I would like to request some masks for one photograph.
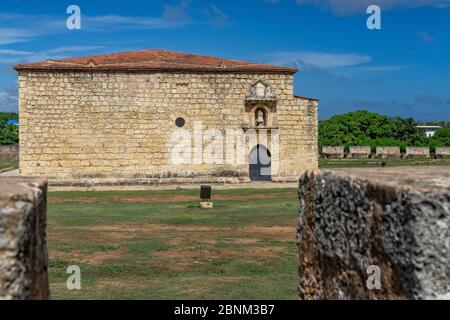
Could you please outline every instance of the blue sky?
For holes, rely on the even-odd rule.
[[[90,0],[56,1],[11,0],[2,2],[0,12],[0,110],[17,110],[17,75],[11,67],[17,63],[114,52],[156,48],[298,67],[300,71],[296,76],[295,94],[320,98],[320,119],[358,109],[365,109],[393,116],[413,117],[417,120],[450,120],[450,0],[224,0],[176,0],[172,1],[114,0]],[[366,26],[366,7],[371,4],[379,4],[382,10],[382,30],[369,30]],[[81,8],[82,30],[66,29],[67,7],[73,3]]]

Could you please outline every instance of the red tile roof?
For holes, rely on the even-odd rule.
[[[237,73],[253,72],[264,73],[283,73],[292,74],[298,71],[294,68],[277,66],[266,64],[245,62],[236,60],[230,60],[200,55],[162,50],[143,50],[138,51],[72,58],[57,60],[52,60],[27,64],[19,64],[14,67],[18,71],[25,71],[29,70],[44,71],[148,71],[171,72],[177,71],[206,72]]]

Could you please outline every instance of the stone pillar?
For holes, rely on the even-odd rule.
[[[358,175],[350,176],[345,173],[327,172],[307,172],[300,178],[299,195],[301,204],[297,240],[299,249],[300,267],[299,295],[301,299],[450,299],[450,179],[447,173],[432,169],[430,175],[416,176],[417,168],[411,168],[409,174],[383,172],[374,168],[372,173],[361,169]],[[374,286],[378,273],[380,288]]]
[[[48,270],[48,259],[46,243],[46,214],[47,182],[41,179],[20,177],[0,177],[0,299],[49,299]]]

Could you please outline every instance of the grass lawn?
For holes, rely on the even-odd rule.
[[[296,233],[298,202],[295,189],[232,189],[213,191],[214,209],[199,209],[198,204],[198,190],[86,192],[55,192],[49,194],[48,217],[49,274],[53,299],[296,299],[297,274]],[[81,266],[82,280],[82,290],[69,291],[66,287],[66,268],[70,265]]]
[[[19,161],[17,160],[13,161],[0,161],[0,170],[3,169],[12,167],[13,168],[17,169],[19,166]]]
[[[439,166],[443,165],[447,166],[450,165],[450,159],[422,159],[417,159],[319,159],[319,168],[325,169],[328,168],[340,168],[363,167],[380,167],[382,162],[386,162],[386,167],[401,166]]]

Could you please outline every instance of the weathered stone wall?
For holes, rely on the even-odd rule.
[[[344,147],[340,146],[325,146],[323,147],[322,148],[322,154],[327,157],[332,157],[343,158],[344,156]]]
[[[0,160],[3,161],[9,161],[18,160],[19,158],[19,149],[18,145],[0,145]]]
[[[437,147],[436,150],[436,155],[439,156],[446,157],[450,157],[450,147]]]
[[[225,137],[225,129],[240,129],[245,124],[251,124],[253,115],[244,102],[249,87],[260,79],[271,86],[277,97],[277,103],[270,113],[271,127],[279,127],[280,139],[280,156],[279,171],[273,177],[294,177],[309,169],[317,168],[317,101],[293,97],[293,76],[284,74],[154,73],[129,73],[21,72],[19,79],[20,143],[20,169],[22,174],[61,178],[95,177],[186,177],[207,175],[212,176],[248,176],[248,163],[233,164],[202,164],[178,165],[170,163],[171,151],[175,143],[170,137],[176,128],[175,121],[180,116],[186,120],[185,129],[193,133],[194,121],[202,121],[204,133],[207,129],[219,129]],[[248,162],[248,153],[243,158]]]
[[[0,180],[0,299],[49,299],[48,274],[48,264],[46,242],[46,208],[47,184],[43,179],[3,177]]]
[[[349,151],[349,157],[352,158],[369,158],[371,154],[371,147],[369,146],[350,146]]]
[[[376,154],[378,157],[387,158],[400,158],[401,156],[400,147],[397,147],[394,146],[390,147],[377,147],[376,150]]]
[[[450,298],[450,179],[435,173],[429,176],[423,176],[415,180],[411,178],[414,174],[402,176],[377,171],[373,174],[361,172],[361,178],[330,172],[308,172],[300,178],[299,196],[301,203],[298,231],[298,241],[300,262],[299,273],[300,277],[299,294],[301,299],[431,299]],[[367,272],[369,266],[378,266],[380,270],[381,289],[368,289],[367,282],[373,271]],[[450,170],[443,168],[449,178]]]
[[[429,157],[430,155],[430,148],[428,147],[406,147],[406,152],[405,156],[410,157]]]

